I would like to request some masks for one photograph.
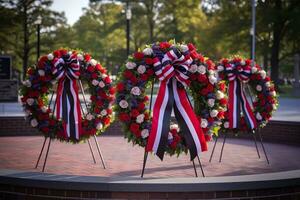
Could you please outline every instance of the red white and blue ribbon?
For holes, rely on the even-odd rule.
[[[79,140],[81,133],[82,133],[81,128],[81,117],[80,102],[78,94],[78,86],[76,81],[80,75],[80,66],[78,61],[76,55],[72,55],[70,56],[68,55],[61,58],[53,60],[54,67],[52,68],[52,72],[58,81],[57,93],[56,102],[56,116],[58,120],[61,119],[63,126],[63,131],[65,135],[65,138],[70,138],[74,139]]]
[[[228,111],[229,117],[229,128],[231,129],[238,128],[239,126],[240,117],[241,111],[242,110],[244,116],[247,124],[250,129],[255,129],[257,126],[257,122],[253,113],[252,109],[244,91],[245,89],[244,84],[245,86],[244,82],[248,81],[251,74],[251,67],[249,66],[234,66],[232,63],[230,66],[226,68],[226,72],[228,73],[229,83],[229,89],[228,87],[229,93]]]
[[[205,138],[201,128],[200,123],[196,116],[190,103],[184,86],[189,85],[189,67],[193,60],[187,56],[184,56],[178,49],[174,48],[167,52],[162,59],[162,61],[158,58],[154,58],[154,70],[156,75],[160,81],[159,91],[154,106],[153,111],[152,126],[148,141],[146,148],[146,152],[153,151],[162,161],[163,159],[165,150],[167,145],[171,114],[173,107],[175,115],[185,139],[188,148],[190,152],[191,160],[192,160],[203,151],[207,151],[207,146]]]

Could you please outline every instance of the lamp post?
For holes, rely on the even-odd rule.
[[[127,57],[130,53],[130,22],[132,15],[131,9],[129,5],[129,3],[127,0],[126,7],[126,30],[127,46]]]
[[[41,16],[38,16],[36,21],[35,22],[36,26],[37,24],[37,62],[40,56],[40,26],[42,22],[42,20]]]
[[[252,36],[251,47],[251,53],[252,67],[256,66],[255,65],[255,41],[256,25],[256,0],[252,0],[251,5],[252,3],[252,25],[250,31],[250,35]]]

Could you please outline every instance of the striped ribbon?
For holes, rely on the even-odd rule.
[[[242,110],[246,123],[250,129],[254,129],[257,127],[257,123],[252,110],[249,102],[245,95],[244,88],[244,82],[248,81],[251,74],[251,68],[250,66],[240,67],[242,66],[237,67],[233,65],[231,65],[225,69],[228,74],[229,82],[229,89],[228,87],[229,93],[228,111],[229,117],[229,128],[231,129],[238,128],[239,126],[240,116],[241,110]]]
[[[190,103],[184,86],[189,85],[189,67],[193,59],[183,56],[180,51],[174,48],[165,54],[161,60],[158,57],[154,58],[154,70],[156,75],[160,81],[159,91],[153,109],[153,117],[151,130],[146,148],[146,152],[153,151],[162,161],[163,159],[165,150],[167,146],[170,121],[172,110],[174,108],[175,115],[183,134],[187,147],[189,148],[191,159],[192,160],[203,151],[207,151],[207,146],[205,138],[201,128],[200,123],[196,116]]]
[[[65,136],[65,138],[69,138],[79,140],[81,132],[82,134],[81,127],[81,117],[80,102],[78,94],[78,88],[76,80],[79,78],[80,74],[79,69],[80,71],[80,66],[78,61],[75,55],[68,56],[68,55],[58,59],[53,60],[54,67],[52,68],[52,72],[55,77],[58,81],[56,107],[56,116],[58,120],[62,119],[63,128]]]

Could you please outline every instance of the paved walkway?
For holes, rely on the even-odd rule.
[[[119,136],[102,136],[98,138],[108,169],[103,169],[99,159],[97,156],[97,164],[93,163],[92,157],[87,143],[74,145],[63,143],[56,141],[52,143],[45,172],[57,174],[71,174],[76,175],[99,176],[125,177],[127,178],[140,177],[144,150],[140,147],[127,143],[123,137]],[[296,169],[300,169],[300,147],[269,143],[265,143],[270,161],[270,165],[267,164],[265,158],[258,159],[254,144],[252,140],[233,139],[228,139],[224,151],[223,161],[219,163],[218,158],[221,147],[221,140],[217,146],[215,156],[211,164],[208,162],[213,143],[209,144],[209,152],[205,152],[201,158],[204,169],[207,176],[243,175],[249,174],[275,172]],[[0,137],[0,168],[25,170],[32,171],[40,171],[42,166],[42,161],[39,169],[34,169],[44,138],[39,136],[25,137]],[[191,162],[189,160],[189,155],[181,155],[179,158],[166,156],[162,163],[155,155],[150,155],[146,166],[145,177],[149,178],[176,177],[193,177],[194,173]],[[96,154],[96,149],[94,143],[92,143],[94,149]],[[198,174],[200,175],[200,170],[198,167]]]

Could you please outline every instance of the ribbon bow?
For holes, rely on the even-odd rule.
[[[229,115],[229,128],[231,129],[240,127],[239,126],[239,121],[241,109],[242,109],[246,122],[249,128],[254,129],[257,127],[257,123],[248,100],[246,97],[244,90],[245,90],[244,86],[244,82],[248,81],[251,74],[251,67],[249,66],[243,66],[232,64],[230,64],[227,68],[226,66],[226,71],[228,75],[229,81],[229,89],[228,87],[229,93],[228,111]]]
[[[158,57],[154,58],[154,70],[156,75],[160,81],[159,91],[153,109],[153,115],[152,126],[148,141],[146,148],[146,151],[153,151],[162,161],[163,159],[165,150],[167,145],[171,114],[173,107],[175,115],[183,134],[188,148],[189,148],[191,159],[192,160],[202,151],[207,151],[207,145],[199,122],[194,112],[185,90],[183,87],[189,85],[189,73],[188,69],[193,60],[187,55],[183,55],[178,49],[174,48],[164,54],[161,60]]]
[[[75,55],[66,55],[61,58],[57,59],[53,61],[54,65],[52,72],[55,77],[58,81],[57,93],[56,102],[56,116],[58,120],[62,118],[63,130],[65,138],[69,138],[79,140],[81,132],[81,120],[80,101],[78,95],[78,88],[76,80],[79,78],[80,74],[79,69],[80,71],[80,66],[78,61]]]

